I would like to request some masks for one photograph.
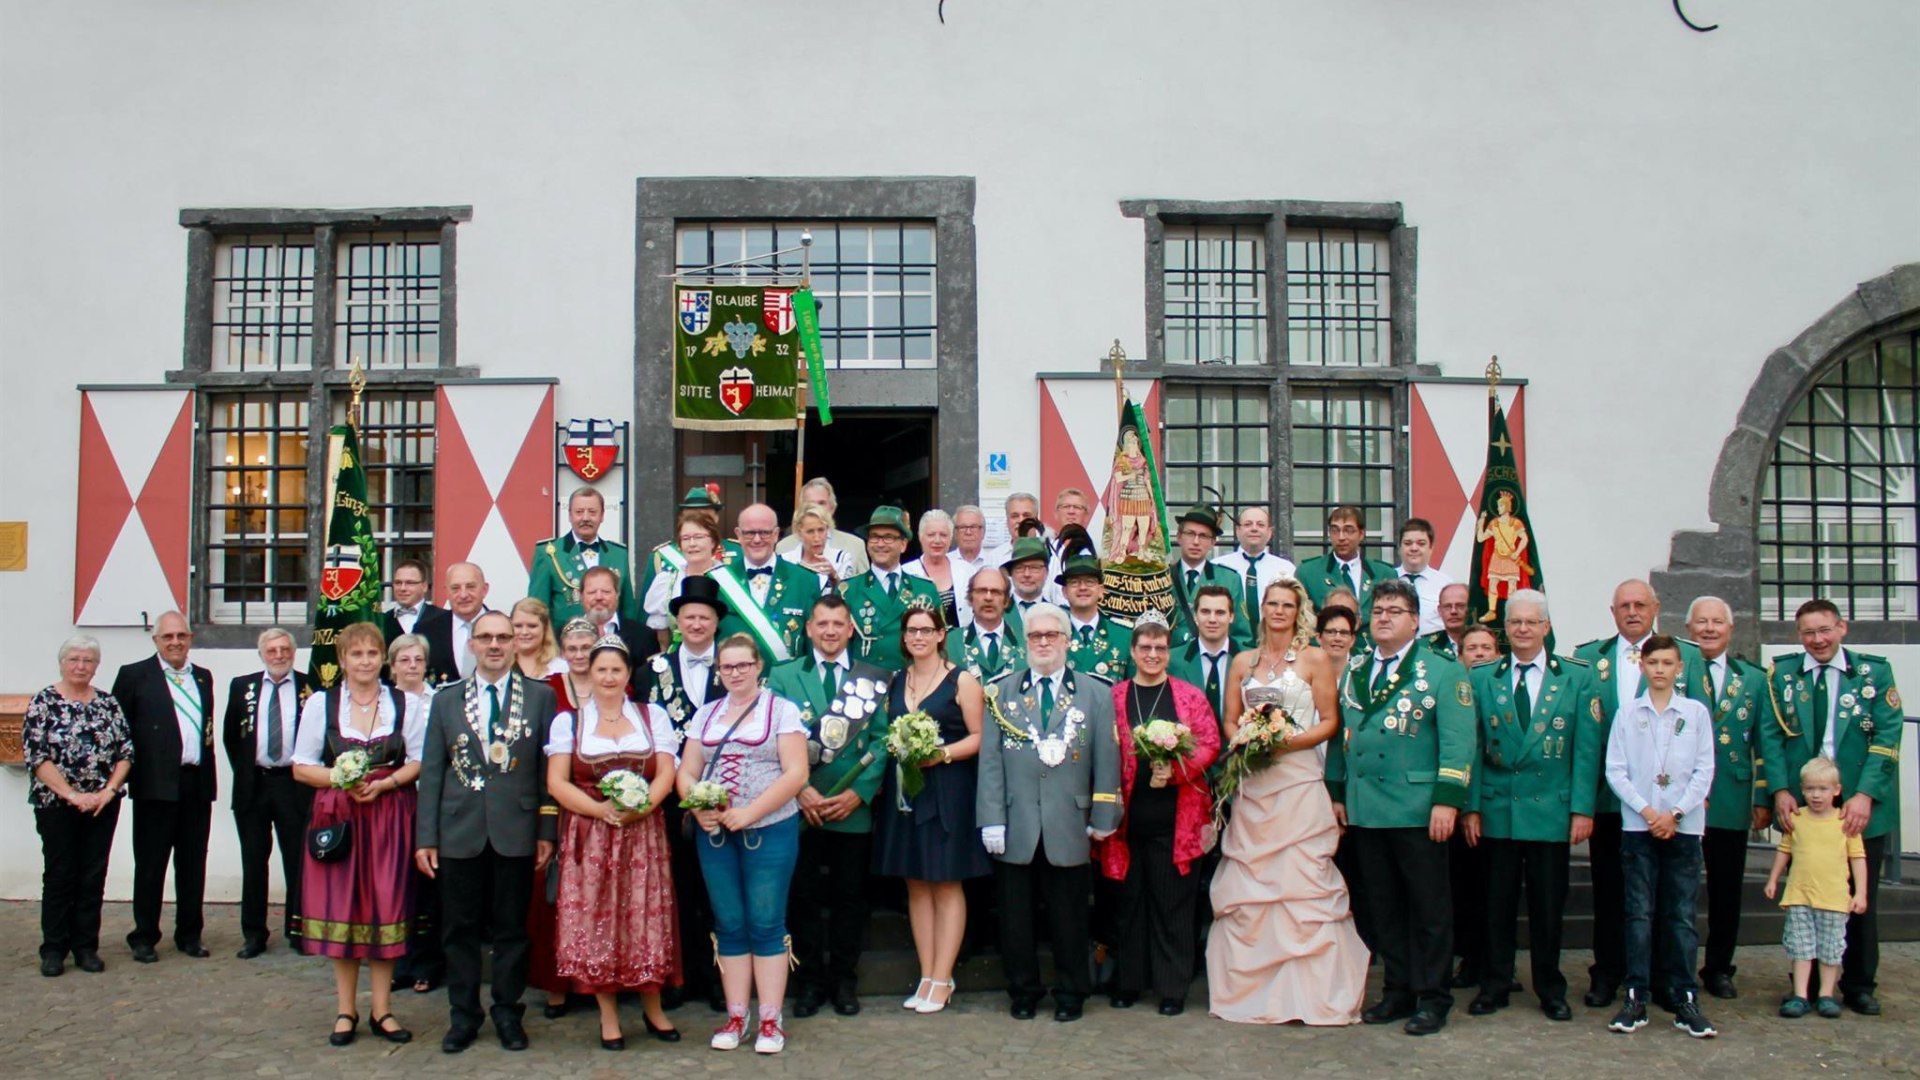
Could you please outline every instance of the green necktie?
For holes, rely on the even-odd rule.
[[[826,699],[830,702],[837,693],[838,683],[838,664],[831,662],[825,662],[820,665],[820,677],[822,689]]]
[[[1354,563],[1345,565],[1343,569],[1343,574],[1347,579],[1356,598],[1360,598],[1362,594],[1359,577],[1358,562],[1357,559]]]
[[[1258,556],[1247,558],[1247,569],[1244,576],[1243,609],[1252,625],[1259,625],[1257,615],[1259,604],[1258,591]]]
[[[1816,664],[1814,671],[1815,686],[1813,700],[1814,708],[1815,754],[1824,754],[1825,736],[1829,725],[1830,701],[1827,674],[1828,665]]]
[[[1382,664],[1373,681],[1372,687],[1373,693],[1377,697],[1388,689],[1395,665],[1393,661],[1389,660]]]
[[[1531,662],[1520,664],[1517,669],[1517,678],[1514,690],[1515,709],[1521,719],[1523,726],[1532,720],[1532,703],[1528,680],[1528,676],[1534,666]]]
[[[1710,706],[1718,702],[1719,694],[1718,681],[1715,674],[1717,665],[1711,661],[1707,661],[1705,665],[1706,671],[1707,688],[1709,692],[1708,702]]]
[[[1042,678],[1041,683],[1040,706],[1040,722],[1043,729],[1048,725],[1054,705],[1054,697],[1051,679]]]
[[[886,594],[890,597],[897,595],[897,586],[896,575],[892,572],[886,572],[884,576],[885,590]]]
[[[1079,642],[1084,646],[1091,646],[1093,638],[1094,628],[1091,626],[1084,626],[1078,629]]]
[[[1193,595],[1197,587],[1198,571],[1190,568],[1186,570],[1185,583],[1186,590],[1189,603],[1192,602]]]
[[[496,686],[489,684],[487,690],[489,703],[488,728],[485,737],[488,742],[493,741],[494,733],[499,728],[500,714],[499,690]]]
[[[988,671],[997,672],[1000,666],[1000,652],[997,640],[999,636],[998,632],[988,632],[984,635],[985,645],[984,655]]]

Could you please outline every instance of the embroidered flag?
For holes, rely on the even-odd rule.
[[[1469,618],[1489,626],[1504,639],[1504,609],[1507,598],[1520,589],[1544,589],[1544,578],[1506,418],[1496,390],[1490,392],[1487,461],[1480,508],[1476,520],[1469,583]]]
[[[1101,545],[1105,593],[1099,605],[1102,612],[1130,626],[1134,618],[1152,609],[1171,619],[1176,602],[1168,564],[1170,554],[1166,527],[1167,513],[1158,468],[1142,409],[1125,394],[1123,382],[1112,473],[1102,500],[1106,513]]]
[[[673,346],[673,426],[697,430],[788,430],[794,426],[796,415],[796,384],[800,351],[799,321],[791,290],[769,286],[717,284],[697,287],[679,284],[674,291],[677,317]]]
[[[321,689],[334,685],[341,675],[334,641],[339,630],[352,623],[377,620],[381,589],[380,556],[373,537],[369,507],[366,500],[367,482],[354,427],[340,424],[331,430],[328,443],[329,477],[324,555],[314,600],[314,627],[309,672]]]

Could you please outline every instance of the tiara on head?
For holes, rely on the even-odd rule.
[[[616,649],[624,655],[629,655],[629,648],[625,641],[616,634],[609,633],[598,638],[592,648],[596,652],[602,649]]]
[[[1133,628],[1137,630],[1144,626],[1157,626],[1170,631],[1171,627],[1169,621],[1156,609],[1151,608],[1133,620]]]
[[[583,616],[577,616],[568,620],[561,629],[561,638],[583,633],[599,636],[599,629],[591,620]]]

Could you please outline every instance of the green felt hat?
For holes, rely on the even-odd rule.
[[[1010,571],[1017,564],[1030,560],[1049,561],[1051,553],[1045,541],[1036,535],[1019,538],[1012,546],[1010,556],[1002,565],[1002,569]]]
[[[902,508],[889,505],[882,505],[874,509],[867,524],[861,530],[861,535],[866,536],[875,528],[889,528],[897,531],[904,540],[913,536],[910,526],[910,520],[907,514]]]
[[[1065,585],[1070,578],[1079,577],[1092,577],[1104,580],[1103,568],[1100,560],[1090,555],[1080,554],[1069,558],[1063,565],[1061,573],[1055,577],[1055,584]]]
[[[1189,522],[1205,526],[1217,537],[1222,531],[1218,512],[1212,507],[1203,504],[1191,507],[1176,519],[1176,527]]]

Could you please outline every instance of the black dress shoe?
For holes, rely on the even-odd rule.
[[[1078,1021],[1083,1017],[1083,1007],[1080,1003],[1067,1004],[1063,1003],[1057,1005],[1054,1014],[1054,1021],[1063,1023]]]
[[[1178,998],[1163,998],[1159,1005],[1158,1011],[1160,1015],[1169,1017],[1178,1016],[1184,1013],[1186,1006],[1184,999]]]
[[[643,1022],[649,1035],[657,1040],[672,1043],[681,1041],[681,1032],[676,1028],[671,1026],[664,1028],[655,1028],[651,1021],[643,1015]]]
[[[1036,1016],[1036,1003],[1027,1001],[1014,1001],[1010,1007],[1010,1016],[1016,1020],[1033,1020]]]
[[[529,1042],[520,1018],[516,1016],[495,1017],[494,1024],[499,1042],[503,1049],[510,1051],[522,1051],[528,1048]]]
[[[1417,1012],[1414,1004],[1404,999],[1393,997],[1386,997],[1362,1013],[1363,1022],[1370,1024],[1384,1024],[1411,1017]]]
[[[1439,1032],[1446,1025],[1446,1014],[1442,1011],[1422,1007],[1408,1020],[1403,1029],[1408,1034],[1414,1036],[1423,1036]]]
[[[571,1002],[566,999],[557,1004],[549,1002],[543,1005],[542,1010],[544,1018],[551,1020],[565,1017],[570,1009]]]
[[[177,951],[191,958],[206,958],[210,956],[210,952],[199,941],[189,943],[177,943]]]
[[[392,1043],[401,1044],[409,1043],[413,1037],[411,1031],[401,1026],[390,1012],[384,1016],[370,1019],[370,1030],[376,1035]],[[392,1022],[392,1027],[385,1026],[388,1022]]]
[[[441,1043],[442,1052],[451,1054],[462,1052],[473,1044],[478,1034],[477,1028],[464,1024],[455,1024],[449,1028]]]
[[[1498,995],[1482,992],[1473,999],[1469,1005],[1468,1011],[1471,1016],[1481,1016],[1490,1015],[1509,1006],[1510,1001],[1507,995]]]
[[[1879,1016],[1882,1012],[1881,1006],[1874,994],[1867,992],[1845,994],[1845,1005],[1858,1014],[1868,1016]]]
[[[858,1015],[861,1010],[861,1004],[855,987],[849,986],[837,988],[832,997],[832,1004],[835,1014],[842,1016],[851,1016]]]
[[[57,977],[63,974],[65,969],[64,962],[64,954],[47,953],[41,955],[40,966],[40,973],[46,977]]]
[[[797,1018],[809,1018],[818,1014],[824,1002],[824,996],[817,988],[807,987],[798,993],[793,1006],[793,1015]]]
[[[1584,996],[1583,1001],[1588,1008],[1604,1008],[1611,1005],[1617,996],[1618,988],[1616,984],[1596,981]]]
[[[98,973],[104,971],[106,966],[96,950],[74,950],[74,961],[76,966],[87,973]]]
[[[236,958],[246,960],[255,958],[263,954],[266,950],[265,942],[256,942],[248,941],[236,952]]]
[[[1138,994],[1130,992],[1121,992],[1110,995],[1110,1004],[1113,1009],[1130,1009],[1138,1002]]]
[[[1480,972],[1473,966],[1463,960],[1456,969],[1449,982],[1450,987],[1454,989],[1464,989],[1478,986],[1481,981]]]
[[[1562,997],[1543,1001],[1540,1007],[1542,1012],[1550,1021],[1570,1021],[1572,1017],[1572,1012],[1567,1002]]]
[[[157,962],[158,958],[157,952],[152,945],[143,944],[131,945],[132,958],[137,962],[145,964],[151,964]]]
[[[625,1042],[624,1037],[620,1037],[610,1038],[602,1037],[600,1040],[600,1046],[602,1050],[609,1051],[623,1051],[625,1048]]]
[[[1738,997],[1738,993],[1730,973],[1718,973],[1705,977],[1704,982],[1707,992],[1717,998],[1730,1000]]]
[[[336,1019],[336,1029],[329,1033],[329,1044],[335,1047],[346,1047],[355,1041],[357,1030],[358,1016],[353,1014],[338,1014]],[[349,1020],[349,1027],[343,1031],[337,1028],[338,1020]]]

